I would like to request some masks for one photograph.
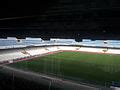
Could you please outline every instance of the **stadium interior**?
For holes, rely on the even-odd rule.
[[[116,55],[120,55],[120,53],[119,44],[115,45],[115,43],[119,43],[119,40],[97,40],[93,41],[89,39],[83,39],[82,42],[76,42],[75,39],[63,39],[53,38],[49,40],[46,41],[41,39],[42,38],[32,38],[28,37],[25,39],[19,39],[20,42],[18,42],[17,38],[13,37],[9,37],[6,39],[0,39],[0,43],[4,42],[4,45],[0,44],[2,45],[0,47],[1,48],[0,53],[0,63],[3,68],[7,68],[5,66],[10,64],[24,61],[28,60],[28,61],[33,59],[36,58],[46,56],[48,55],[66,51],[67,52],[85,52],[97,54],[101,54]],[[96,90],[98,86],[94,86],[88,85],[90,87],[86,88],[86,86],[81,87],[85,89],[86,89]],[[74,85],[71,87],[78,88],[80,87]],[[72,85],[70,84],[63,82],[66,85]],[[112,87],[111,85],[112,89],[118,88],[116,87]],[[46,79],[49,77],[43,77]],[[58,81],[55,82],[58,83]],[[104,89],[106,89],[105,87]],[[44,79],[43,80],[44,82]],[[51,79],[50,80],[51,82]],[[100,90],[100,87],[99,88]],[[108,90],[108,87],[107,88]]]
[[[13,1],[9,0],[2,3],[0,8],[0,90],[120,90],[120,0],[47,0],[17,1],[19,0]]]

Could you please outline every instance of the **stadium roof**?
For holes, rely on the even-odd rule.
[[[19,1],[13,1],[15,2],[10,1],[6,2],[9,4],[0,3],[5,7],[0,8],[1,12],[0,17],[0,37],[5,37],[9,36],[22,38],[25,37],[34,37],[51,38],[49,37],[56,38],[77,38],[78,40],[78,37],[83,38],[103,39],[120,39],[120,33],[119,31],[120,27],[119,22],[120,24],[120,4],[118,0],[91,0],[43,0],[41,2],[33,1],[28,1],[30,2],[24,1],[25,2]]]

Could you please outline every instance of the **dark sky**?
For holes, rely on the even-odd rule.
[[[120,1],[118,0],[68,0],[40,0],[39,2],[33,1],[28,1],[30,2],[24,1],[16,1],[18,0],[14,1],[15,2],[10,1],[3,3],[2,2],[3,8],[1,5],[0,10],[0,37],[15,36],[19,38],[23,38],[27,36],[30,37],[37,37],[48,38],[52,37],[59,38],[75,38],[79,40],[79,39],[83,38],[102,39],[120,39]]]

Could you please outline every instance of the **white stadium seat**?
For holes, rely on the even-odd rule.
[[[69,51],[67,50],[71,51],[75,51],[86,52],[103,53],[118,54],[120,54],[120,49],[114,49],[100,48],[83,47],[69,46],[58,46],[60,47],[56,46],[51,46],[47,47],[36,47],[32,48],[18,49],[11,51],[6,52],[8,51],[5,52],[7,53],[0,52],[0,62],[6,61],[15,60],[22,58],[24,58],[32,56],[37,56],[42,55],[53,52],[60,51],[67,51],[65,50]]]

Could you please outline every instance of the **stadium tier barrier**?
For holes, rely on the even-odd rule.
[[[21,49],[23,48],[19,49],[11,50],[7,50],[4,52],[0,52],[0,63],[3,62],[7,61],[11,61],[12,62],[11,60],[18,60],[22,58],[26,58],[34,56],[38,56],[52,52],[61,51],[73,51],[88,52],[101,53],[116,54],[120,54],[120,49],[114,49],[102,48],[98,48],[84,47],[70,46],[51,46],[47,47],[39,47],[27,48]]]

